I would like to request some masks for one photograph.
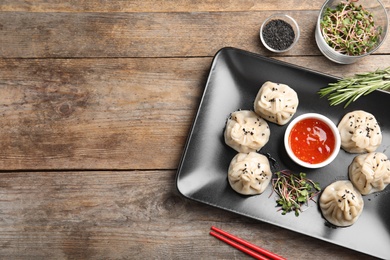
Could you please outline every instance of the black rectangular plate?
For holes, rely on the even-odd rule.
[[[364,196],[364,210],[357,222],[350,227],[340,228],[330,227],[322,216],[317,203],[310,202],[307,209],[297,217],[292,213],[284,215],[277,211],[274,193],[271,197],[272,189],[270,184],[262,195],[250,196],[243,196],[232,190],[227,180],[227,169],[236,152],[224,143],[223,132],[226,120],[231,112],[240,109],[253,109],[253,103],[257,93],[264,82],[269,81],[286,84],[293,88],[299,96],[299,107],[294,117],[309,112],[319,113],[328,116],[336,125],[347,112],[359,109],[372,113],[376,118],[382,130],[383,138],[382,145],[376,150],[385,153],[390,159],[390,127],[389,112],[390,96],[387,92],[376,91],[358,100],[344,109],[343,106],[330,107],[326,98],[321,99],[317,93],[320,88],[325,87],[328,83],[337,81],[337,78],[234,48],[223,48],[214,57],[201,102],[186,144],[178,170],[176,181],[179,192],[187,198],[291,230],[377,257],[390,259],[390,184],[383,192]],[[283,135],[288,124],[281,126],[269,122],[271,131],[270,140],[259,153],[268,155],[276,161],[270,160],[273,172],[285,169],[289,169],[296,173],[305,172],[309,178],[319,182],[322,188],[337,180],[348,179],[348,167],[355,155],[341,151],[333,163],[321,169],[306,169],[296,165],[288,158],[283,145]]]

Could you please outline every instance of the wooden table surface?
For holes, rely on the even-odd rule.
[[[298,0],[274,1],[237,0],[233,1],[179,0],[175,1],[131,0],[104,1],[98,0],[0,0],[0,259],[250,259],[250,257],[232,248],[209,235],[210,226],[214,225],[290,259],[371,259],[366,255],[310,237],[188,200],[180,195],[176,188],[175,177],[185,142],[199,105],[213,57],[218,50],[227,46],[235,47],[332,75],[343,76],[390,66],[390,39],[374,54],[352,65],[336,65],[322,56],[315,43],[314,34],[316,19],[324,0],[302,1]],[[289,52],[277,55],[266,50],[260,43],[258,31],[265,18],[277,12],[284,12],[294,17],[300,25],[301,37],[297,45]],[[389,12],[390,0],[382,0]]]

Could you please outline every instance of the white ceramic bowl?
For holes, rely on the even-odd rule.
[[[299,165],[308,168],[320,168],[325,166],[331,163],[335,159],[338,154],[340,150],[341,140],[339,132],[337,126],[328,118],[323,115],[315,113],[307,113],[297,117],[292,121],[291,121],[286,130],[284,137],[284,143],[287,153],[292,160]],[[292,130],[297,123],[305,119],[311,119],[309,118],[315,119],[324,123],[330,128],[331,132],[334,136],[335,143],[334,144],[334,148],[328,158],[321,162],[316,163],[312,163],[305,161],[301,160],[293,151],[290,145],[290,135]]]

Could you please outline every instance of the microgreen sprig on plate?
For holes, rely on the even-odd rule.
[[[357,74],[351,77],[347,77],[338,81],[334,83],[329,83],[327,87],[322,88],[318,93],[321,97],[328,96],[329,104],[333,106],[346,102],[347,103],[343,106],[346,107],[351,103],[355,101],[362,96],[367,95],[376,90],[390,90],[390,67],[384,69],[377,69],[376,71]]]
[[[319,183],[313,181],[307,178],[306,179],[306,174],[301,172],[298,176],[289,171],[284,170],[275,173],[276,177],[272,181],[273,190],[279,197],[276,201],[277,205],[281,207],[282,213],[284,215],[289,212],[294,211],[296,216],[299,216],[300,212],[302,212],[302,206],[308,203],[309,200],[313,200],[314,197],[318,195],[321,190]]]

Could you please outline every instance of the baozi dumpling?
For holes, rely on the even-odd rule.
[[[350,153],[359,153],[372,152],[376,150],[380,145],[382,140],[382,134],[379,126],[375,117],[371,114],[367,112],[360,110],[356,110],[348,113],[343,117],[338,126],[339,131],[341,136],[341,147],[346,151]]]
[[[266,188],[270,182],[272,175],[270,168],[269,162],[266,156],[253,152],[249,153],[238,153],[232,160],[229,166],[228,173],[228,180],[231,187],[237,192],[244,195],[250,195],[261,194]]]
[[[241,110],[233,112],[227,121],[225,130],[224,135],[225,143],[234,149],[238,152],[246,153],[250,152],[254,152],[259,150],[268,142],[270,134],[270,130],[267,122],[252,111],[248,110]]]
[[[379,191],[383,191],[390,182],[390,161],[385,154],[377,152],[362,154],[355,157],[349,167],[349,177],[354,186],[359,190],[362,195],[365,195]]]
[[[338,181],[334,182],[325,188],[321,195],[319,202],[320,202],[320,208],[325,219],[332,224],[338,226],[349,226],[355,223],[359,217],[362,212],[364,206],[364,202],[361,194],[356,190],[351,182],[347,180],[342,181]]]
[[[292,118],[296,111],[298,107],[298,95],[293,89],[288,86],[284,84],[274,83],[267,80],[262,86],[258,92],[254,104],[254,111],[266,120],[281,125],[285,124]]]

